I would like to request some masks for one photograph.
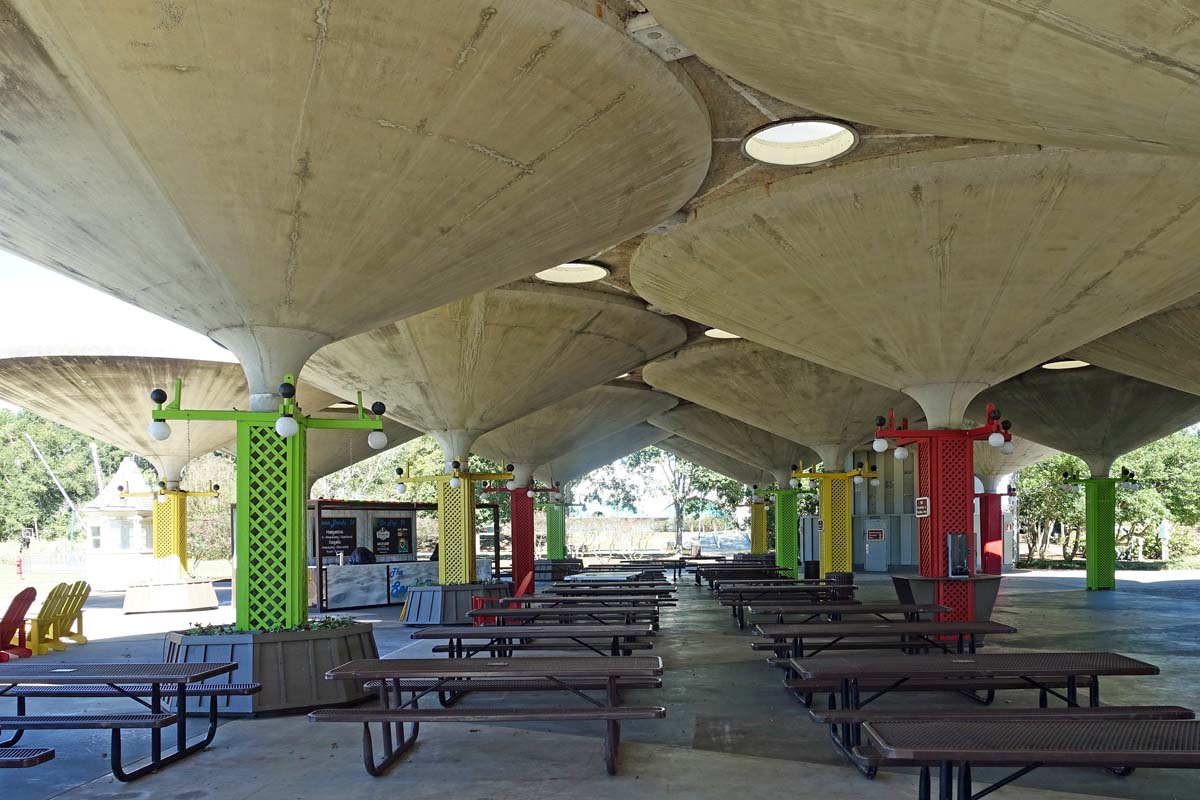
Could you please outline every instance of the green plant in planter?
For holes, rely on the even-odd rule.
[[[352,617],[345,616],[339,617],[330,616],[308,620],[305,624],[293,626],[282,626],[249,631],[239,630],[235,624],[196,624],[182,632],[184,635],[199,636],[219,636],[251,633],[249,634],[288,632],[313,631],[342,629],[357,624],[356,620]]]

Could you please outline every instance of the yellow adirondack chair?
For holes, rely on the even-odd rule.
[[[43,655],[52,650],[66,650],[66,644],[59,641],[55,632],[55,625],[71,587],[65,583],[59,583],[50,590],[35,616],[30,619],[30,624],[27,645],[34,655]]]
[[[79,644],[86,644],[88,640],[83,634],[83,606],[90,595],[91,587],[86,581],[80,580],[73,584],[69,589],[54,626],[53,634],[58,640],[66,639]]]

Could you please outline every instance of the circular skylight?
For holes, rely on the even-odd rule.
[[[705,330],[704,335],[711,338],[718,339],[740,339],[741,337],[735,334],[716,328],[712,328]]]
[[[742,149],[745,155],[757,161],[779,166],[808,166],[822,164],[842,156],[856,147],[858,142],[858,134],[852,127],[836,121],[817,119],[786,120],[770,123],[753,131],[743,140]]]
[[[1076,369],[1091,366],[1090,362],[1076,359],[1066,358],[1060,358],[1043,364],[1041,368],[1052,370],[1063,370]]]
[[[607,278],[610,274],[609,269],[602,265],[588,262],[568,262],[536,273],[535,276],[539,279],[547,282],[563,284],[578,284],[592,282]]]

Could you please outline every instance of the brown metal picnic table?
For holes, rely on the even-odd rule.
[[[746,607],[758,601],[781,603],[788,600],[804,598],[809,601],[841,602],[851,599],[858,586],[850,584],[829,584],[812,586],[797,585],[779,586],[736,586],[718,591],[718,599],[721,604],[730,606],[732,614],[736,619],[740,628],[744,628],[746,623],[745,617]]]
[[[509,659],[379,659],[348,662],[326,673],[326,679],[377,682],[381,709],[334,709],[311,712],[309,720],[359,722],[364,726],[363,745],[364,764],[371,775],[380,775],[415,743],[421,722],[455,721],[462,722],[493,721],[573,721],[591,719],[606,721],[605,758],[609,773],[614,775],[620,738],[620,720],[662,718],[666,710],[660,707],[633,708],[620,706],[620,681],[632,678],[659,678],[664,673],[661,657],[525,657]],[[530,682],[543,691],[565,691],[588,702],[588,708],[547,709],[543,707],[495,709],[418,708],[420,698],[446,690],[450,685],[473,681]],[[577,687],[579,680],[598,679],[605,685],[604,700],[593,698]],[[383,760],[376,764],[369,725],[374,722],[382,723]],[[428,680],[420,689],[407,689],[405,681]],[[406,722],[411,724],[411,734],[406,737],[402,728]],[[409,691],[411,698],[403,702],[402,692]]]
[[[557,595],[541,594],[507,598],[500,600],[500,604],[540,605],[552,606],[571,605],[635,605],[656,606],[662,604],[675,604],[674,598],[663,598],[653,595],[630,595],[619,593],[592,593],[590,594],[575,594]]]
[[[945,652],[951,652],[950,648],[938,638],[952,638],[956,640],[955,651],[975,653],[977,635],[1016,633],[1016,627],[990,621],[955,622],[915,621],[886,621],[864,621],[786,624],[761,624],[755,627],[764,636],[776,642],[790,641],[792,658],[809,658],[849,639],[890,639],[897,636],[898,646],[912,645],[913,649],[936,648]],[[805,654],[805,638],[822,640]]]
[[[972,721],[864,722],[863,731],[882,757],[922,765],[918,800],[930,800],[931,788],[928,764],[939,766],[939,797],[947,800],[955,796],[954,765],[958,765],[958,798],[981,797],[1044,766],[1094,766],[1108,768],[1123,776],[1139,767],[1200,769],[1200,720],[1042,720]],[[1015,771],[976,793],[972,787],[972,765],[1018,767]]]
[[[162,726],[151,728],[151,762],[130,772],[122,767],[121,727],[112,727],[110,759],[114,777],[122,781],[134,780],[184,758],[208,746],[215,734],[217,722],[215,712],[210,715],[209,729],[204,740],[188,747],[187,739],[186,692],[188,685],[231,673],[237,669],[237,662],[185,663],[45,663],[39,660],[32,663],[8,663],[0,666],[0,697],[13,693],[17,687],[34,685],[63,688],[63,696],[71,696],[71,688],[86,685],[103,685],[143,706],[154,715],[163,715],[163,686],[173,687],[176,701],[173,723],[176,728],[176,750],[165,757],[162,753]],[[19,740],[24,729],[18,723],[10,727],[17,732],[0,746],[10,746]],[[135,685],[151,687],[148,700],[129,689]],[[24,702],[18,702],[18,718],[26,716]],[[71,729],[70,717],[64,719],[64,728]],[[39,697],[54,697],[43,691]]]
[[[790,660],[791,669],[806,680],[823,683],[836,682],[840,685],[840,708],[859,709],[885,694],[912,680],[936,681],[947,691],[956,691],[955,680],[1016,678],[1034,688],[1063,700],[1070,706],[1078,706],[1076,683],[1081,676],[1089,678],[1089,706],[1099,706],[1099,676],[1124,676],[1157,675],[1160,670],[1154,665],[1116,653],[1104,652],[1020,652],[1004,653],[902,656],[831,656]],[[861,743],[861,728],[856,722],[835,726],[834,744],[852,759],[852,749]],[[885,684],[864,701],[860,696],[859,683]],[[1062,695],[1043,681],[1059,677],[1067,681],[1067,695]]]
[[[421,629],[413,632],[410,638],[419,640],[446,639],[449,658],[465,658],[480,652],[512,652],[515,642],[542,640],[561,640],[570,642],[602,656],[630,655],[628,644],[655,635],[650,624],[623,624],[619,625],[583,624],[570,625],[554,624],[533,625],[441,626]],[[591,643],[598,640],[608,642],[608,653]],[[483,642],[482,646],[463,644],[466,642]]]
[[[919,621],[923,614],[947,613],[951,611],[949,607],[937,604],[865,603],[858,601],[845,602],[813,603],[790,605],[783,604],[763,606],[752,605],[748,609],[750,614],[767,614],[775,617],[778,624],[804,624],[827,619],[836,620],[843,616],[868,615],[874,616],[882,620],[890,621],[889,614],[899,614],[909,621]],[[797,620],[787,620],[788,616],[804,617]]]

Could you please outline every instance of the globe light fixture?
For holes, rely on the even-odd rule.
[[[533,498],[535,494],[533,489],[528,489],[526,493],[527,497],[529,498]]]
[[[1004,435],[999,432],[993,432],[988,436],[987,441],[988,445],[994,448],[998,448],[1003,447],[1006,442]]]
[[[870,479],[870,487],[878,487],[880,484],[880,479],[876,477]]]
[[[386,435],[383,431],[377,430],[369,432],[367,439],[368,446],[372,449],[377,450],[382,450],[388,445],[388,439]]]
[[[859,485],[863,484],[865,480],[862,475],[855,475],[852,480],[854,484]]]
[[[461,487],[461,479],[456,476],[449,479],[449,486],[453,489],[457,489]]]
[[[798,488],[800,482],[798,478],[792,477],[789,481],[789,487],[793,489]]]
[[[151,438],[157,441],[164,441],[168,439],[171,434],[171,429],[167,422],[160,420],[153,420],[148,427],[148,432]]]
[[[902,445],[895,448],[894,453],[895,459],[900,460],[904,460],[908,458],[909,453],[908,448]]]
[[[286,439],[294,437],[299,431],[299,423],[289,414],[279,416],[274,425],[277,434]]]
[[[1016,448],[1014,443],[1010,441],[1006,441],[1001,448],[1001,452],[1007,455],[1012,455],[1015,451]]]
[[[872,448],[875,452],[880,453],[886,452],[888,448],[888,443],[886,439],[882,438],[875,438],[872,443]]]
[[[396,488],[397,494],[402,495],[406,493],[407,488],[406,483],[400,482],[396,484]]]

